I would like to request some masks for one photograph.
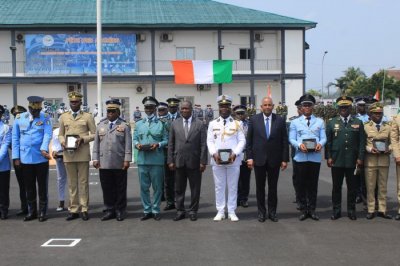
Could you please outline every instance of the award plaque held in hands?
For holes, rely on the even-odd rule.
[[[151,150],[151,146],[153,145],[149,144],[142,144],[140,150],[143,151],[150,151]]]
[[[316,148],[317,142],[315,138],[311,138],[309,139],[303,139],[302,143],[304,144],[308,152],[314,152]]]
[[[373,140],[373,147],[376,149],[381,153],[385,153],[388,149],[388,142],[385,140]]]
[[[75,150],[77,149],[76,142],[79,138],[79,135],[66,135],[66,142],[65,146],[66,150]]]
[[[232,149],[219,149],[218,152],[220,159],[220,164],[229,164],[231,163],[229,159],[232,153]]]

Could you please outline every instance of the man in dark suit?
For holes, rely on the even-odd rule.
[[[169,136],[168,151],[168,158],[167,162],[170,170],[175,170],[175,194],[177,214],[173,221],[178,221],[185,218],[186,213],[184,205],[185,192],[188,178],[191,191],[191,203],[189,209],[189,216],[191,221],[196,221],[199,204],[202,172],[205,170],[207,162],[207,147],[206,142],[207,134],[203,121],[197,119],[192,116],[192,103],[188,101],[183,101],[180,110],[181,117],[176,120],[171,124]]]
[[[247,136],[247,145],[246,149],[248,158],[247,162],[250,169],[254,167],[256,182],[256,193],[258,209],[258,220],[263,223],[266,218],[265,195],[265,187],[266,179],[268,182],[268,218],[275,222],[279,221],[276,215],[277,201],[277,186],[280,168],[282,170],[286,169],[289,158],[288,136],[285,122],[283,118],[277,115],[272,113],[274,106],[272,99],[269,97],[264,97],[261,103],[261,107],[262,113],[252,116],[249,121]]]

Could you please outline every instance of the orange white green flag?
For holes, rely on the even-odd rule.
[[[226,83],[232,83],[232,70],[233,60],[177,60],[175,61],[171,61],[173,67],[175,78],[175,84],[203,84]]]

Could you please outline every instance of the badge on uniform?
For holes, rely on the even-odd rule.
[[[124,132],[125,130],[125,128],[123,126],[119,125],[118,125],[116,129],[118,132]]]
[[[36,122],[35,125],[39,126],[43,125],[43,121],[39,120],[41,121]]]
[[[336,138],[339,130],[340,125],[339,124],[335,124],[334,127],[335,136]]]

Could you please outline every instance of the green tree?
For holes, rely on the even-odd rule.
[[[314,89],[309,89],[307,92],[307,93],[317,97],[321,97],[322,96],[320,92]]]

